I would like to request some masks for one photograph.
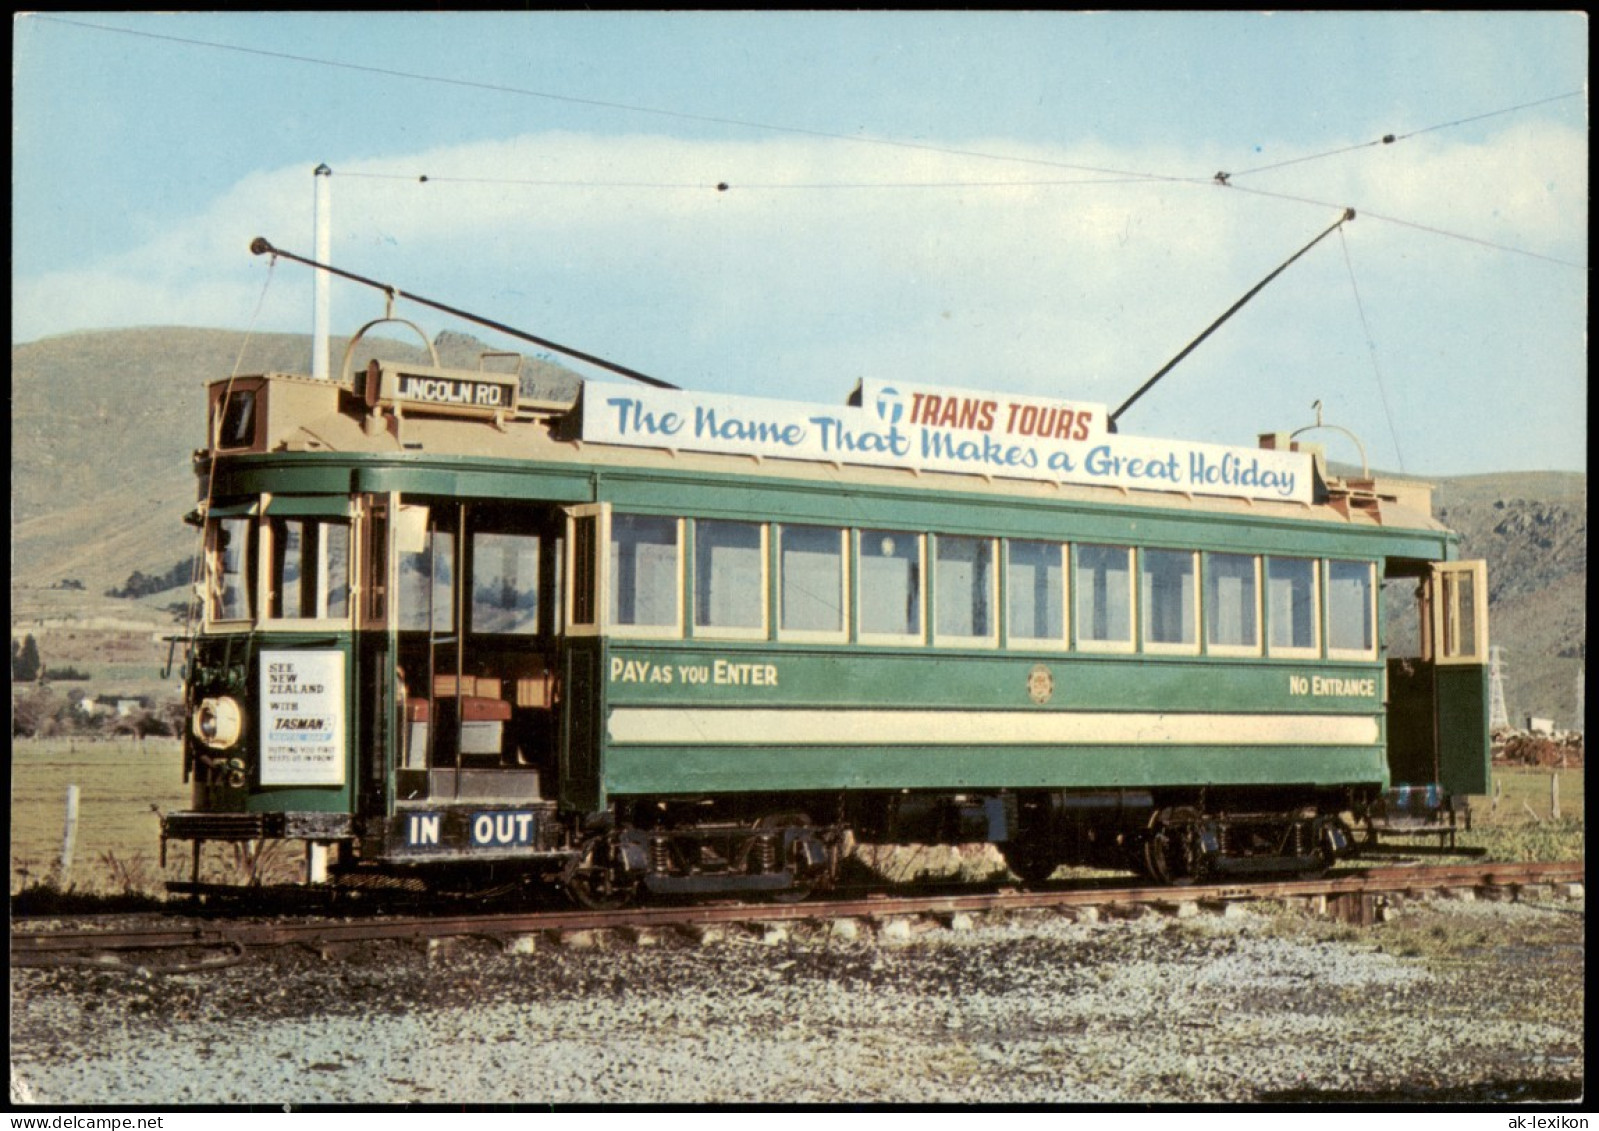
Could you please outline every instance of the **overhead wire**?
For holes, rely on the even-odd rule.
[[[1581,95],[1583,91],[1571,91],[1565,93],[1413,130],[1402,134],[1389,133],[1375,140],[1234,172],[1227,173],[1229,177],[1245,176],[1278,169],[1369,148],[1392,144],[1435,131],[1478,121]]]
[[[1231,179],[1393,142],[1578,96],[1582,91],[1574,91],[1431,125],[1380,139],[1237,172],[1218,173],[1211,177],[1181,176],[1112,168],[885,138],[870,137],[714,115],[706,115],[485,82],[368,65],[106,25],[49,14],[33,18],[87,29],[376,75],[697,122],[971,158],[1095,173],[1114,179],[1077,182],[921,182],[900,184],[846,183],[835,185],[740,184],[739,189],[770,191],[790,189],[953,188],[1014,187],[1130,183],[1215,184],[1240,191],[1327,208],[1347,207],[1343,204],[1233,184]],[[418,182],[531,184],[543,187],[713,189],[726,192],[733,186],[724,181],[712,186],[677,183],[617,182],[534,182],[485,178],[445,178],[425,174],[415,177]],[[1363,209],[1361,216],[1501,251],[1581,269],[1587,265]],[[346,173],[350,176],[386,177],[390,175]]]
[[[1055,181],[921,182],[752,183],[706,182],[642,182],[439,176],[431,174],[395,174],[340,171],[342,177],[430,184],[468,184],[493,186],[680,190],[685,191],[740,191],[912,189],[924,190],[935,189],[1076,187],[1148,182],[1148,178]],[[1585,270],[1585,264],[1361,208],[1360,216],[1495,250]],[[1168,176],[1160,179],[1171,184],[1216,185],[1241,193],[1325,208],[1344,208],[1342,203],[1300,195],[1234,184],[1229,180]]]
[[[1110,169],[1053,160],[987,152],[898,139],[869,137],[716,115],[699,114],[524,88],[374,66],[117,27],[49,15],[34,18],[82,28],[363,73],[466,88],[702,123],[735,127],[1002,162],[1028,164],[1154,181],[1186,179],[1120,169]]]
[[[1372,219],[1410,228],[1504,252],[1520,255],[1564,266],[1587,269],[1585,264],[1475,237],[1363,209],[1359,212],[1363,219]],[[1309,197],[1249,187],[1228,184],[1226,187],[1236,192],[1284,200],[1326,208],[1344,207],[1343,204]]]
[[[432,83],[648,115],[698,122],[980,159],[1069,169],[1137,181],[1192,183],[1249,175],[1404,140],[1432,132],[1487,119],[1582,95],[1583,91],[1572,91],[1423,127],[1399,134],[1388,134],[1379,139],[1239,171],[1203,178],[1110,168],[889,138],[864,136],[720,115],[708,115],[487,82],[375,66],[94,23],[52,14],[34,18],[81,28],[393,78]],[[829,187],[833,186],[749,186],[740,187]],[[942,187],[938,182],[909,187]],[[974,183],[966,187],[992,187],[983,183]],[[837,187],[876,187],[847,185]]]
[[[711,189],[724,192],[736,188],[741,191],[915,189],[1026,188],[1149,183],[1151,177],[1137,176],[1066,180],[918,181],[803,182],[674,182],[570,180],[447,176],[420,174],[341,172],[340,177],[422,183],[459,184],[499,186],[593,188],[631,188],[702,191]],[[1163,182],[1177,182],[1187,178],[1162,178]]]

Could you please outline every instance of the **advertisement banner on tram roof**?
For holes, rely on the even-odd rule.
[[[836,407],[735,396],[711,395],[590,383],[584,389],[581,437],[590,443],[948,472],[1076,484],[1309,503],[1312,499],[1312,463],[1309,454],[1110,434],[1103,405],[981,394],[870,382],[863,384],[851,405]]]

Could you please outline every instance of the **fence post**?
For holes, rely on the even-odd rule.
[[[78,785],[69,785],[67,789],[64,828],[57,883],[64,888],[73,860],[77,830],[80,792]]]
[[[1560,780],[1558,772],[1551,775],[1550,806],[1550,815],[1552,820],[1559,820],[1561,815],[1559,790]]]

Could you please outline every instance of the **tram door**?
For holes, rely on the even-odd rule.
[[[397,745],[396,802],[450,800],[531,801],[550,796],[555,784],[555,677],[560,614],[561,526],[539,505],[402,499],[394,518],[395,604],[401,731]]]
[[[1454,795],[1484,794],[1489,790],[1488,657],[1486,568],[1482,560],[1440,563],[1390,563],[1389,576],[1416,576],[1416,624],[1420,654],[1413,657],[1390,657],[1388,664],[1389,690],[1388,744],[1391,781],[1396,785],[1438,784]],[[1413,574],[1402,567],[1421,567]]]

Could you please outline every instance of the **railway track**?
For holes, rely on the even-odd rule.
[[[510,949],[518,939],[541,934],[624,929],[632,931],[707,928],[715,925],[847,920],[875,922],[1039,909],[1069,912],[1091,908],[1114,915],[1137,907],[1177,911],[1269,899],[1313,899],[1324,912],[1352,922],[1372,923],[1382,897],[1447,891],[1515,895],[1523,888],[1584,882],[1583,862],[1486,863],[1377,868],[1320,879],[1166,887],[1042,885],[1032,888],[865,896],[793,903],[710,903],[610,911],[577,910],[390,916],[354,919],[207,920],[97,929],[30,929],[14,924],[10,942],[12,966],[83,965],[183,973],[235,964],[257,949],[294,945],[317,948],[383,940],[423,941],[463,937],[493,938]],[[161,963],[142,959],[160,954],[203,955],[193,960]]]

